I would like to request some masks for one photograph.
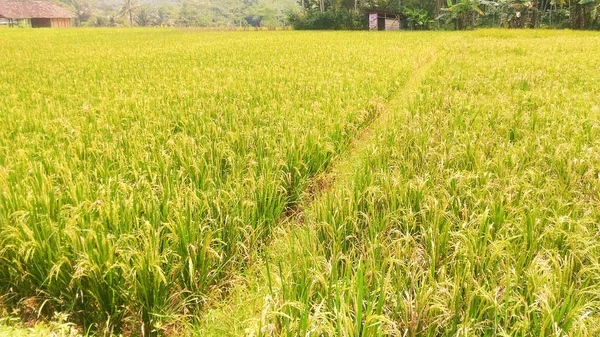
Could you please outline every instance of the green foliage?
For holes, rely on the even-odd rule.
[[[336,10],[322,12],[318,11],[312,11],[301,13],[293,13],[288,16],[288,20],[295,29],[302,30],[350,30],[365,29],[367,24],[365,15],[344,9],[340,9]]]
[[[435,22],[432,18],[430,13],[423,9],[415,8],[411,8],[406,7],[403,12],[408,22],[410,29],[415,30],[424,30],[428,29],[431,24]]]
[[[152,23],[153,19],[151,12],[151,9],[146,6],[141,6],[137,11],[134,20],[137,26],[143,27],[148,26]]]
[[[62,4],[66,5],[66,7],[72,9],[75,15],[74,22],[74,26],[79,26],[83,24],[92,17],[93,7],[89,1],[85,0],[62,0]]]
[[[454,23],[454,29],[460,30],[472,28],[475,28],[476,24],[477,15],[484,16],[484,12],[480,8],[480,0],[458,0],[455,4],[451,0],[447,0],[447,8],[442,9],[441,13],[438,18],[446,21],[446,23]]]
[[[0,336],[21,337],[81,337],[82,335],[74,324],[68,322],[68,315],[65,314],[55,313],[52,322],[47,324],[43,323],[38,323],[31,327],[25,328],[20,321],[9,316],[0,317]]]

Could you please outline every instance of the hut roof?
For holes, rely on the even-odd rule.
[[[40,1],[28,1],[24,2],[10,1],[0,1],[0,18],[19,19],[42,18],[70,18],[74,17],[73,13],[66,9],[52,3]]]

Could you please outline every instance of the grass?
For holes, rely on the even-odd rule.
[[[199,334],[229,335],[422,336],[598,336],[599,302],[598,182],[598,120],[596,76],[584,71],[597,66],[595,59],[573,65],[570,58],[556,51],[581,38],[588,43],[570,53],[593,55],[598,49],[596,35],[547,32],[506,33],[502,31],[470,32],[463,41],[449,38],[446,45],[437,46],[436,58],[410,99],[397,101],[384,123],[374,123],[373,137],[350,152],[351,156],[333,165],[334,183],[305,207],[304,214],[269,247],[263,263],[243,282],[229,304],[209,313]],[[223,323],[223,317],[238,317],[232,324]]]
[[[68,315],[62,314],[55,314],[50,323],[39,322],[27,328],[23,326],[18,318],[7,316],[0,318],[0,336],[23,337],[77,337],[82,335],[77,327],[72,323],[68,322]]]
[[[108,30],[10,31],[1,38],[9,45],[2,65],[1,132],[1,234],[0,286],[8,305],[35,309],[25,315],[50,316],[54,311],[67,312],[81,326],[107,332],[169,330],[202,308],[209,293],[225,289],[228,275],[243,269],[249,255],[258,249],[286,211],[294,208],[309,178],[326,167],[334,154],[341,151],[360,129],[377,115],[379,103],[393,92],[387,77],[371,78],[366,74],[377,68],[399,81],[408,75],[410,64],[403,63],[403,57],[383,66],[368,53],[393,39],[384,36],[357,49],[352,46],[353,36],[322,35],[343,54],[334,60],[326,50],[315,50],[312,34],[292,33],[247,34],[182,32],[174,30]],[[387,51],[398,50],[399,40],[386,46]]]
[[[600,273],[599,254],[600,118],[597,74],[600,37],[596,33],[576,32],[486,30],[464,33],[204,32],[163,30],[9,30],[0,37],[6,56],[0,60],[0,158],[0,292],[4,309],[25,322],[43,320],[73,325],[96,334],[153,335],[195,334],[199,335],[450,336],[594,336],[600,334]],[[2,328],[23,331],[6,322]]]

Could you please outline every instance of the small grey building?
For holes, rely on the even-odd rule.
[[[373,11],[369,13],[369,30],[373,31],[382,30],[399,30],[404,27],[402,23],[403,19],[403,15],[399,12],[383,11]]]

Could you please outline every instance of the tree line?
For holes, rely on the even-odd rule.
[[[291,25],[296,29],[368,29],[368,12],[383,11],[396,14],[400,20],[402,28],[416,30],[441,29],[453,29],[460,30],[483,27],[600,29],[600,0],[52,0],[74,11],[76,17],[74,22],[76,26],[118,27],[124,26],[235,27],[274,27]]]
[[[297,0],[301,10],[288,18],[289,22],[297,28],[304,29],[367,29],[367,12],[383,11],[396,13],[404,28],[417,30],[438,29],[453,29],[460,30],[481,27],[530,28],[600,29],[600,0]]]
[[[72,10],[75,14],[74,25],[79,26],[112,27],[140,27],[163,26],[196,27],[272,27],[284,26],[288,24],[287,16],[298,8],[294,0],[144,0],[53,0],[59,4]]]

